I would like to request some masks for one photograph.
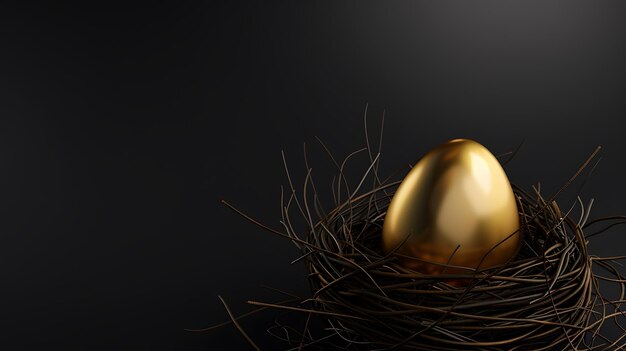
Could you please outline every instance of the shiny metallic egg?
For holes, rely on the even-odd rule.
[[[385,216],[382,233],[382,244],[384,252],[398,254],[404,267],[429,274],[443,273],[445,264],[476,269],[490,268],[503,264],[517,254],[521,241],[518,207],[511,185],[502,167],[494,155],[479,143],[466,139],[454,139],[439,146],[429,152],[411,169],[394,194]],[[447,267],[445,273],[459,272],[464,270]]]

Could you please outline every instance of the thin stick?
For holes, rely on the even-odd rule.
[[[255,350],[260,351],[262,351],[261,350],[248,335],[239,324],[237,320],[232,313],[230,309],[224,299],[220,296],[218,296],[229,316],[233,324],[234,324],[241,334],[246,340]]]

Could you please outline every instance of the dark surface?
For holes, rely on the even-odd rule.
[[[210,334],[187,333],[183,329],[212,325],[228,318],[216,295],[221,294],[236,312],[247,311],[246,299],[274,300],[277,296],[258,286],[264,284],[299,293],[307,292],[301,267],[288,265],[298,255],[292,245],[247,223],[217,202],[224,198],[267,223],[278,227],[280,185],[286,182],[279,152],[284,149],[298,179],[303,179],[302,141],[317,153],[314,135],[320,136],[340,157],[363,145],[363,115],[367,102],[372,125],[386,112],[382,173],[414,160],[439,143],[455,137],[474,138],[499,155],[525,141],[517,157],[506,169],[511,180],[527,188],[540,180],[545,194],[554,194],[598,144],[603,146],[603,159],[581,193],[585,202],[595,196],[594,215],[626,214],[626,141],[623,137],[626,125],[626,3],[602,1],[550,1],[314,2],[212,2],[208,5],[182,2],[138,8],[106,6],[91,8],[64,5],[5,7],[0,12],[0,151],[2,215],[0,254],[2,287],[0,345],[20,349],[246,350],[246,343],[231,326]],[[617,229],[593,242],[593,253],[624,254],[624,229]],[[270,312],[242,324],[267,351],[275,348],[263,333],[274,317]],[[565,208],[575,196],[579,181],[562,201]],[[324,173],[332,164],[316,161],[314,172]]]

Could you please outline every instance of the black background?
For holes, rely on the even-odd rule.
[[[216,295],[222,295],[236,313],[247,311],[246,299],[274,300],[276,296],[260,284],[306,294],[303,268],[288,265],[298,254],[290,244],[243,221],[218,202],[223,198],[272,226],[278,227],[280,185],[285,183],[280,151],[284,149],[297,180],[303,179],[302,142],[319,155],[314,136],[320,136],[339,157],[364,145],[363,120],[366,104],[373,136],[384,110],[385,124],[381,171],[385,173],[414,160],[439,143],[455,137],[474,138],[499,155],[524,143],[517,157],[506,168],[510,180],[528,189],[539,181],[545,194],[551,195],[565,182],[597,145],[603,145],[602,160],[581,191],[585,203],[595,197],[593,215],[625,214],[626,99],[626,3],[615,1],[408,1],[404,2],[212,1],[205,4],[182,1],[170,4],[155,2],[148,6],[4,5],[0,13],[0,149],[1,259],[0,344],[15,349],[136,349],[245,350],[247,345],[231,325],[211,333],[189,333],[183,329],[209,326],[228,318]],[[623,253],[623,229],[617,229],[592,243],[594,254]],[[264,330],[274,317],[270,312],[242,323],[264,349],[274,349]],[[321,156],[314,159],[320,187],[329,191],[331,162]],[[582,182],[577,183],[562,200],[567,208]]]

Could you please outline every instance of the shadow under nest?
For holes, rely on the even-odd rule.
[[[306,315],[306,325],[286,328],[289,350],[558,350],[617,350],[626,347],[622,305],[625,301],[626,281],[616,266],[623,257],[599,257],[589,254],[587,249],[590,238],[616,225],[626,222],[626,215],[589,220],[590,204],[585,207],[580,199],[564,213],[555,200],[589,164],[597,154],[599,147],[562,188],[552,197],[544,198],[537,187],[529,193],[514,185],[523,239],[518,255],[502,266],[486,270],[449,274],[428,275],[405,268],[399,264],[399,253],[383,254],[381,250],[381,231],[386,209],[400,180],[382,180],[378,175],[380,151],[373,153],[366,136],[367,147],[357,151],[339,163],[322,143],[338,171],[333,188],[334,208],[327,213],[323,210],[314,185],[305,152],[306,175],[303,193],[297,194],[285,162],[289,186],[281,201],[282,217],[280,231],[266,226],[226,202],[227,206],[264,229],[288,239],[296,246],[309,273],[311,296],[278,303],[248,302],[261,308],[276,308]],[[362,151],[369,154],[366,172],[355,189],[349,189],[345,175],[346,161]],[[233,323],[254,348],[259,349],[236,321],[241,317],[234,317],[224,302]],[[310,318],[320,318],[326,326],[322,331],[311,331]],[[306,228],[294,228],[294,213],[304,219]],[[603,333],[608,324],[622,336],[608,337]],[[448,282],[459,279],[471,283],[457,286]],[[611,285],[616,295],[608,298],[607,285]]]

